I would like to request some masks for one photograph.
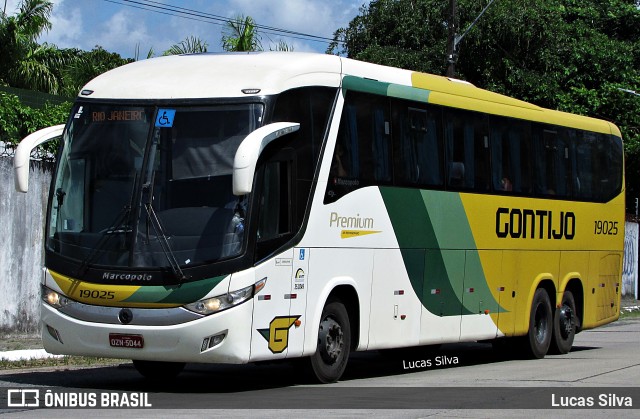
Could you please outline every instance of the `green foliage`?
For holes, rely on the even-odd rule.
[[[54,105],[46,104],[43,109],[32,108],[24,105],[20,102],[17,96],[0,92],[0,140],[11,145],[17,145],[21,139],[25,137],[29,134],[43,128],[59,124],[65,123],[68,117],[71,107],[71,103],[65,103],[58,105]],[[53,153],[57,148],[57,142],[50,142],[43,145],[44,150]]]
[[[73,97],[75,96],[84,84],[99,74],[132,61],[123,59],[120,55],[108,52],[97,45],[90,53],[76,49],[61,49],[51,44],[38,44],[36,40],[42,32],[51,28],[50,19],[53,3],[47,0],[22,0],[18,12],[15,16],[0,15],[0,83],[14,87]]]
[[[244,16],[240,15],[233,19],[229,20],[223,30],[222,43],[222,48],[226,51],[233,52],[262,51],[261,39],[256,27],[255,22],[250,16]]]
[[[202,53],[207,52],[208,46],[207,42],[202,40],[199,38],[192,36],[187,38],[179,43],[172,46],[166,51],[162,55],[176,55],[183,54]]]
[[[65,50],[75,54],[75,59],[72,60],[63,72],[63,89],[62,94],[69,97],[75,97],[85,84],[92,79],[105,72],[134,61],[131,59],[125,59],[116,53],[110,53],[97,44],[91,51],[82,51],[73,49]]]

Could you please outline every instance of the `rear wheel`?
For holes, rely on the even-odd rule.
[[[525,342],[526,349],[529,355],[534,358],[544,358],[549,349],[551,341],[553,328],[553,318],[550,300],[546,290],[540,288],[535,291],[530,314],[529,329]]]
[[[175,362],[145,361],[141,360],[133,360],[134,366],[139,373],[148,379],[164,379],[176,377],[185,367],[185,363]]]
[[[561,354],[565,354],[570,351],[573,343],[577,327],[576,307],[573,295],[570,291],[565,291],[562,298],[561,307],[557,309],[554,318],[552,341],[550,350],[554,353]]]
[[[346,309],[342,303],[338,301],[334,301],[327,304],[323,310],[319,327],[317,348],[315,354],[310,357],[311,368],[316,379],[322,383],[329,383],[337,381],[342,375],[346,367],[350,352],[351,339],[349,318]]]

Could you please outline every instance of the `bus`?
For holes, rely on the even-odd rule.
[[[546,109],[476,87],[459,80],[313,53],[263,52],[169,56],[131,63],[98,76],[81,89],[67,123],[32,134],[21,142],[15,158],[16,189],[28,190],[29,150],[46,140],[62,136],[50,191],[45,234],[45,268],[42,280],[41,331],[44,347],[49,353],[129,359],[143,376],[152,378],[177,376],[186,363],[247,363],[298,358],[320,383],[339,381],[352,352],[476,341],[506,343],[511,353],[537,358],[570,351],[577,332],[612,322],[619,317],[624,226],[624,181],[623,148],[620,130],[610,122]]]

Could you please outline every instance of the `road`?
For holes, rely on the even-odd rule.
[[[640,319],[628,319],[577,335],[572,352],[566,355],[549,355],[541,360],[510,359],[496,355],[489,344],[471,343],[443,346],[435,350],[403,351],[384,353],[373,351],[354,355],[342,380],[332,385],[306,385],[296,366],[289,364],[268,364],[237,366],[203,365],[190,364],[180,376],[170,382],[149,382],[140,377],[130,363],[123,362],[120,366],[77,369],[68,368],[22,371],[0,371],[0,412],[9,417],[39,418],[46,413],[40,408],[7,408],[8,390],[39,390],[41,403],[48,388],[60,398],[55,402],[69,407],[69,392],[75,395],[77,403],[89,403],[94,396],[94,405],[101,406],[101,398],[111,404],[135,406],[135,399],[150,406],[137,409],[91,409],[91,417],[173,417],[198,415],[208,417],[325,417],[329,414],[334,417],[526,417],[541,413],[551,417],[565,417],[579,412],[565,408],[563,404],[586,405],[579,413],[584,417],[637,417],[640,400]],[[87,409],[47,409],[46,417],[86,418]],[[633,409],[610,409],[632,403]]]

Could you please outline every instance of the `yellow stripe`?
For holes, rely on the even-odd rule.
[[[413,73],[411,78],[413,87],[429,90],[429,103],[481,112],[490,114],[507,116],[521,119],[587,130],[595,132],[620,136],[619,128],[605,121],[578,115],[546,109],[517,99],[478,88],[468,83],[452,81],[444,77],[420,73]]]
[[[124,302],[141,288],[141,286],[129,285],[94,284],[78,280],[49,270],[52,277],[63,293],[68,297],[72,299],[86,304],[106,306],[161,308],[178,306],[175,304],[153,303]]]
[[[342,230],[341,233],[341,238],[343,239],[357,237],[363,236],[367,235],[380,233],[382,231],[361,230]]]

